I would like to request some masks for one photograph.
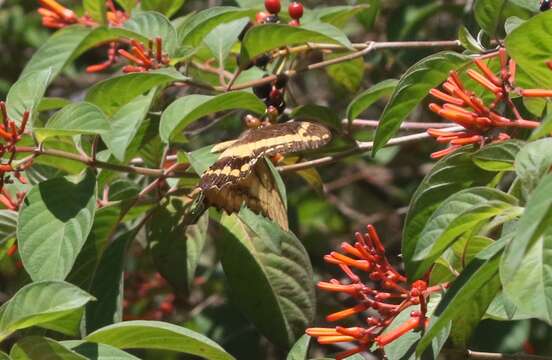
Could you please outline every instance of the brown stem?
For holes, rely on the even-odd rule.
[[[552,360],[552,357],[526,354],[509,354],[497,353],[483,352],[468,350],[446,349],[442,351],[446,354],[456,355],[460,358],[468,359],[481,360]]]

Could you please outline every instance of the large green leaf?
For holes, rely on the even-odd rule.
[[[264,103],[251,93],[247,92],[231,92],[215,96],[201,95],[194,94],[179,98],[168,106],[161,116],[161,120],[159,133],[163,141],[168,142],[178,137],[179,133],[190,124],[194,121],[206,116],[217,112],[235,109],[244,109],[256,113],[262,113],[266,107]]]
[[[72,340],[60,342],[63,346],[85,357],[90,360],[138,360],[140,359],[126,352],[111,346],[103,344],[91,343],[86,342],[78,340],[78,341]]]
[[[50,322],[54,321],[67,315],[71,312],[77,310],[93,299],[91,295],[87,293],[75,286],[64,282],[52,281],[42,281],[29,284],[23,287],[9,300],[2,307],[0,313],[0,341],[15,331],[19,329],[27,328],[33,326],[43,326]]]
[[[124,23],[123,28],[138,34],[148,39],[153,40],[158,37],[162,38],[163,46],[163,50],[172,56],[177,49],[177,34],[176,30],[165,16],[155,11],[144,11],[132,17]],[[174,4],[174,1],[169,2]]]
[[[106,24],[106,5],[105,1],[101,0],[83,0],[83,7],[86,13],[94,20],[102,24]]]
[[[270,50],[284,46],[291,46],[306,43],[314,43],[319,42],[337,44],[341,45],[345,48],[351,49],[352,45],[344,33],[330,24],[322,23],[311,23],[300,27],[278,24],[268,24],[256,26],[249,30],[243,39],[240,57],[240,65],[246,65],[257,56],[262,54]]]
[[[213,55],[218,61],[219,64],[224,64],[224,62],[231,50],[233,45],[238,41],[238,37],[246,25],[249,21],[249,18],[245,17],[231,22],[221,24],[207,34],[204,39],[204,43],[210,50]]]
[[[292,347],[287,355],[286,360],[307,360],[307,358],[311,337],[305,334],[300,338],[296,342]]]
[[[182,81],[188,79],[173,68],[166,68],[148,72],[138,73],[132,73],[110,78],[96,84],[89,89],[86,96],[86,100],[99,106],[107,115],[111,116],[117,112],[120,108],[138,96],[148,91],[157,86],[161,86],[176,81]]]
[[[450,322],[466,316],[468,307],[472,312],[469,317],[474,316],[479,320],[500,288],[500,282],[498,281],[498,267],[500,260],[500,255],[507,239],[501,239],[490,246],[481,252],[470,262],[466,268],[452,284],[445,294],[432,315],[429,327],[416,348],[416,355],[421,355],[428,345],[430,345],[434,337],[438,335],[444,328],[448,327]],[[477,309],[474,309],[474,303],[477,303]],[[466,324],[466,331],[471,324]]]
[[[318,7],[306,13],[302,22],[306,24],[315,20],[331,24],[332,25],[341,28],[348,24],[352,18],[362,13],[376,11],[377,9],[366,4],[360,4],[352,6],[348,5],[322,7]]]
[[[129,146],[137,134],[139,129],[148,113],[156,91],[152,89],[148,95],[139,96],[120,108],[111,119],[111,131],[107,133],[102,133],[102,139],[111,152],[119,161],[123,162]]]
[[[416,267],[415,278],[422,276],[439,256],[462,234],[476,228],[478,224],[500,214],[517,203],[517,198],[495,189],[486,187],[474,187],[457,192],[442,202],[427,221],[420,235],[414,251],[414,261],[421,261]]]
[[[92,135],[107,133],[111,130],[110,125],[104,113],[95,105],[85,102],[71,104],[66,106],[51,117],[43,128],[34,128],[35,135],[40,143],[48,137],[57,136],[71,136],[83,134]]]
[[[12,210],[2,209],[0,211],[0,244],[4,244],[7,241],[15,238],[16,233],[18,212]]]
[[[182,327],[168,323],[153,321],[127,321],[102,328],[87,336],[84,340],[110,345],[117,348],[124,349],[131,349],[135,348],[146,349],[155,349],[176,351],[196,355],[211,360],[230,360],[234,359],[231,355],[227,353],[217,344],[203,335]]]
[[[436,163],[432,170],[424,179],[413,196],[410,205],[409,211],[406,218],[403,233],[402,253],[406,268],[409,277],[413,274],[416,265],[413,259],[414,252],[421,233],[427,221],[443,201],[453,194],[461,190],[474,186],[485,185],[492,180],[494,173],[485,171],[476,166],[471,159],[472,152],[468,149],[461,149]]]
[[[192,17],[180,27],[178,29],[179,40],[182,45],[196,47],[201,44],[207,35],[215,28],[221,24],[227,23],[241,18],[254,16],[255,11],[250,9],[242,9],[235,7],[213,7],[204,10],[196,14]]]
[[[474,14],[476,20],[480,26],[489,36],[493,37],[504,33],[504,26],[507,19],[515,16],[519,19],[524,19],[530,16],[532,11],[528,10],[535,10],[534,7],[524,0],[476,0],[474,7]]]
[[[552,88],[552,79],[550,76],[551,69],[546,65],[550,60],[550,55],[552,52],[552,30],[549,25],[552,20],[552,12],[548,11],[534,17],[520,25],[507,36],[505,42],[508,53],[516,62],[518,66],[524,70],[538,86],[548,89]]]
[[[524,195],[527,196],[532,192],[540,181],[543,175],[547,173],[552,165],[552,138],[546,138],[532,142],[531,142],[526,145],[520,150],[515,159],[515,170],[521,182]]]
[[[398,80],[392,79],[387,79],[371,86],[370,88],[364,91],[354,98],[348,106],[346,112],[347,119],[349,120],[349,123],[356,118],[363,112],[379,99],[383,97],[388,96],[394,91],[398,83]]]
[[[19,214],[17,234],[20,255],[25,268],[33,280],[62,280],[67,276],[91,229],[96,206],[96,184],[95,177],[92,171],[87,171],[84,176],[75,183],[66,178],[56,178],[40,183],[32,188],[28,193]]]
[[[32,72],[20,77],[11,87],[8,93],[6,103],[8,114],[11,120],[12,120],[19,124],[25,111],[29,111],[32,117],[33,116],[45,92],[52,75],[51,68],[44,68],[44,69]]]
[[[485,170],[492,171],[510,171],[514,169],[514,164],[516,156],[524,144],[524,142],[517,140],[509,140],[511,141],[502,142],[488,145],[482,148],[473,154],[473,161],[480,167]]]
[[[307,254],[300,241],[290,232],[284,231],[276,224],[244,207],[236,214],[222,216],[221,223],[228,232],[230,236],[217,243],[224,270],[236,301],[236,305],[248,316],[262,333],[272,341],[281,346],[289,347],[303,334],[306,326],[313,320],[315,305],[312,268]]]
[[[380,118],[380,122],[375,135],[373,152],[374,154],[387,143],[390,138],[399,130],[401,124],[404,120],[420,103],[427,95],[430,90],[436,87],[440,84],[448,77],[451,70],[458,69],[467,64],[472,60],[468,57],[454,52],[444,51],[429,56],[421,60],[412,66],[400,79],[383,113]]]
[[[174,0],[170,1],[162,0],[142,0],[141,5],[142,9],[144,10],[151,11],[149,10],[160,12],[168,17],[170,17],[175,13],[185,4],[186,0]]]
[[[86,360],[87,358],[72,351],[53,339],[37,336],[28,336],[18,341],[12,348],[10,352],[10,357],[14,360],[35,360],[39,359],[58,360]]]

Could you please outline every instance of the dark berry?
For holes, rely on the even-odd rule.
[[[270,15],[266,17],[264,22],[267,23],[279,23],[279,17],[276,15]]]
[[[271,60],[271,56],[268,54],[265,54],[261,55],[255,59],[254,64],[255,65],[261,68],[265,68]]]
[[[279,13],[281,9],[281,5],[280,0],[265,0],[264,4],[267,11],[273,14],[275,14]]]
[[[248,22],[246,26],[243,29],[239,35],[238,38],[239,41],[242,41],[244,37],[247,32],[253,25],[253,23],[252,22]]]
[[[274,87],[270,90],[269,98],[273,100],[277,100],[281,99],[282,95],[281,91],[278,88]]]
[[[285,74],[279,74],[274,84],[275,87],[279,89],[284,89],[287,84],[288,80],[288,76]]]
[[[253,87],[253,91],[255,95],[259,98],[264,99],[268,97],[272,89],[272,86],[268,83],[266,84],[264,84]]]
[[[262,24],[266,22],[266,18],[270,15],[265,12],[258,12],[256,15],[256,21],[258,24]]]
[[[543,0],[541,3],[540,7],[540,11],[545,11],[550,9],[552,4],[550,0]]]
[[[300,21],[295,19],[291,20],[288,24],[288,25],[296,27],[300,26]]]
[[[296,20],[300,19],[303,15],[303,5],[296,1],[294,1],[289,4],[288,10],[290,17]]]

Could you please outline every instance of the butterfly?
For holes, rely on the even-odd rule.
[[[311,149],[316,149],[325,145],[331,140],[331,133],[324,125],[308,122],[299,122],[295,121],[268,125],[246,131],[237,139],[216,145],[211,151],[221,153],[217,161],[202,174],[199,187],[203,190],[207,204],[224,210],[230,213],[239,211],[243,203],[250,209],[271,219],[280,225],[283,229],[288,229],[288,223],[287,212],[283,198],[279,191],[274,176],[266,158],[278,154],[283,155]]]

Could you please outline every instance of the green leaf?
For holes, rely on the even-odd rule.
[[[0,209],[0,244],[4,244],[7,241],[15,238],[16,234],[17,222],[18,212],[10,210],[4,209]]]
[[[36,109],[39,112],[54,110],[60,109],[66,106],[71,104],[71,101],[63,98],[57,97],[43,97]]]
[[[259,330],[273,342],[282,346],[289,347],[303,334],[306,327],[314,317],[315,303],[312,268],[307,254],[301,243],[292,233],[282,230],[278,225],[259,215],[255,214],[243,206],[238,215],[222,215],[221,223],[230,236],[217,243],[223,267],[236,300],[236,305],[249,317]]]
[[[234,359],[231,355],[227,353],[217,344],[203,335],[182,327],[168,323],[153,321],[127,321],[102,328],[87,336],[84,340],[110,345],[117,348],[124,349],[131,348],[167,350],[181,352],[199,356],[211,360],[230,360]]]
[[[250,18],[241,18],[228,23],[221,24],[215,28],[205,36],[204,43],[209,49],[213,55],[217,60],[219,64],[223,64],[228,55],[229,55],[233,45],[238,41],[238,37],[248,23]]]
[[[11,87],[7,96],[6,105],[9,118],[19,124],[20,124],[24,111],[30,111],[31,120],[35,113],[37,108],[45,92],[51,77],[52,76],[51,69],[46,68],[39,71],[29,73],[24,76],[22,75]]]
[[[344,48],[351,49],[352,45],[344,33],[330,24],[322,23],[312,23],[296,27],[279,24],[268,24],[256,26],[250,29],[246,34],[242,42],[240,58],[240,65],[246,65],[257,56],[262,54],[270,50],[284,46],[291,46],[300,44],[321,42],[342,45]]]
[[[480,53],[484,51],[485,50],[480,43],[476,40],[465,26],[461,26],[458,32],[458,37],[463,47],[475,53]]]
[[[341,130],[341,121],[338,116],[336,112],[332,109],[324,106],[316,105],[308,104],[310,105],[304,105],[294,109],[291,115],[291,117],[297,120],[314,121],[328,126],[333,129],[337,130]]]
[[[83,7],[86,13],[94,20],[102,24],[106,24],[106,6],[105,1],[101,0],[83,0]]]
[[[161,0],[142,0],[141,5],[142,9],[148,11],[156,11],[165,15],[165,16],[170,17],[180,9],[185,4],[186,0],[175,0],[171,1]]]
[[[293,345],[286,358],[286,360],[307,360],[309,345],[310,345],[311,337],[305,334]]]
[[[95,105],[85,102],[69,104],[53,115],[47,122],[45,127],[39,128],[35,127],[34,132],[39,142],[43,142],[46,138],[56,136],[71,136],[83,134],[92,135],[107,133],[111,130],[110,125],[104,113]]]
[[[111,346],[103,344],[89,343],[83,341],[77,340],[79,341],[72,340],[74,341],[64,341],[60,342],[63,346],[83,356],[87,359],[92,360],[138,360],[140,359],[126,352]]]
[[[330,24],[336,27],[341,28],[348,24],[352,18],[362,13],[376,10],[370,6],[365,4],[349,6],[346,5],[315,8],[307,14],[305,14],[305,19],[303,23],[307,23],[311,21],[310,18],[314,17],[322,22]]]
[[[37,336],[29,336],[18,341],[11,349],[10,356],[13,360],[34,360],[38,359],[59,360],[86,360],[87,358],[78,354],[78,353],[72,351],[56,341],[48,338]]]
[[[388,79],[375,84],[368,89],[361,93],[353,99],[347,108],[346,112],[348,121],[349,119],[349,124],[368,108],[377,101],[383,97],[388,96],[394,91],[398,83],[398,80],[392,79]]]
[[[131,13],[135,6],[136,6],[137,0],[116,0],[116,1],[127,13]]]
[[[506,274],[503,278],[504,292],[508,299],[514,303],[522,314],[526,314],[531,317],[538,318],[549,323],[552,322],[552,229],[550,226],[550,221],[548,221],[547,227],[544,231],[530,247],[526,251],[517,269],[511,274],[512,269],[508,268],[500,272]],[[505,256],[501,268],[504,266],[504,262],[508,260],[508,256]],[[520,249],[516,245],[512,244],[512,249]],[[513,243],[518,240],[514,236]],[[549,219],[552,211],[549,210]]]
[[[52,281],[33,282],[23,287],[9,300],[2,307],[0,313],[0,341],[8,336],[12,333],[17,330],[34,326],[43,326],[48,323],[54,321],[67,315],[71,312],[77,310],[93,299],[91,295],[87,293],[75,286],[64,282]]]
[[[497,281],[498,268],[501,252],[506,242],[505,237],[490,246],[481,252],[470,262],[466,268],[451,285],[433,313],[429,327],[416,348],[416,355],[421,355],[425,349],[438,334],[452,321],[457,320],[467,315],[466,308],[473,310],[472,306],[477,302],[479,311],[470,315],[475,315],[479,319],[484,314],[486,309],[494,297],[488,295],[498,293],[501,284]],[[478,294],[486,294],[480,298]]]
[[[502,16],[508,0],[476,0],[474,7],[474,12],[475,18],[480,27],[490,36],[494,36],[496,32],[500,30],[499,27],[500,20]]]
[[[208,222],[209,218],[207,213],[202,216],[195,225],[184,226],[181,224],[183,217],[183,212],[178,210],[183,204],[178,204],[167,208],[158,208],[149,223],[148,232],[148,238],[150,249],[156,268],[159,272],[171,285],[174,289],[183,294],[188,294],[194,279],[200,256],[205,244],[207,233]]]
[[[66,178],[56,178],[42,182],[32,188],[28,193],[19,214],[17,233],[19,250],[24,267],[34,281],[41,280],[62,280],[67,276],[91,229],[96,205],[96,184],[95,177],[92,171],[87,171],[85,175],[75,183]]]
[[[543,175],[547,173],[552,165],[552,139],[550,138],[543,139],[528,143],[518,153],[515,160],[515,170],[522,183],[523,192],[526,196],[532,192],[540,181]]]
[[[122,321],[123,301],[123,286],[124,264],[128,245],[133,240],[136,235],[136,231],[130,230],[117,237],[106,249],[94,273],[90,289],[91,294],[97,298],[96,302],[91,303],[86,306],[86,332],[89,333],[107,325]]]
[[[137,134],[139,129],[147,115],[155,95],[155,90],[151,90],[149,95],[139,96],[121,107],[113,116],[111,120],[111,131],[102,134],[102,138],[105,143],[115,158],[122,162],[124,161],[129,146]]]
[[[219,156],[220,155],[211,151],[213,145],[208,146],[204,147],[191,152],[187,153],[188,160],[189,160],[192,168],[198,176],[200,175],[208,169],[211,165],[215,163]]]
[[[516,140],[509,140],[511,141],[502,142],[488,145],[475,152],[472,158],[476,165],[485,170],[492,171],[510,171],[514,169],[514,162],[517,155],[524,144],[524,142]]]
[[[396,86],[392,96],[384,110],[380,118],[380,123],[375,134],[373,153],[374,154],[387,143],[390,138],[398,131],[402,122],[427,95],[430,90],[440,84],[448,77],[451,70],[459,69],[470,62],[471,58],[460,54],[448,51],[444,51],[432,55],[421,60],[412,66],[401,78]]]
[[[358,90],[364,77],[364,60],[360,57],[355,59],[326,67],[326,71],[330,78],[337,84],[352,93]],[[327,54],[323,57],[326,61],[344,55],[344,52],[337,52],[332,54]]]
[[[7,355],[9,354],[3,353],[5,352],[0,351],[0,360],[13,360]]]
[[[442,202],[427,221],[416,244],[413,260],[422,262],[417,264],[414,279],[422,276],[439,256],[462,234],[476,228],[480,223],[500,214],[509,209],[517,203],[517,198],[495,189],[484,187],[474,187],[457,192]]]
[[[177,34],[176,30],[165,16],[157,12],[151,11],[144,11],[132,17],[124,23],[123,28],[138,34],[150,40],[153,40],[159,36],[163,42],[163,50],[171,56],[173,55],[177,49]],[[175,1],[166,2],[174,5]]]
[[[217,112],[235,109],[244,109],[259,114],[263,112],[266,107],[264,103],[251,93],[245,92],[230,92],[215,96],[199,95],[195,94],[179,98],[168,106],[163,113],[161,117],[160,128],[159,132],[162,140],[168,142],[176,138],[183,129],[193,122],[203,117]]]
[[[548,26],[552,20],[552,12],[548,11],[533,17],[519,26],[506,37],[505,42],[508,53],[516,62],[518,66],[522,68],[539,87],[548,89],[552,88],[552,79],[550,76],[551,69],[546,65],[550,58],[550,54],[552,51],[552,29]]]
[[[86,96],[86,101],[93,103],[100,107],[108,116],[112,116],[122,107],[138,96],[152,89],[157,86],[162,86],[175,81],[183,81],[188,79],[173,68],[166,68],[148,72],[138,73],[132,73],[110,78],[100,82],[91,87]]]
[[[199,12],[192,17],[180,27],[178,29],[179,40],[181,44],[193,47],[196,47],[201,44],[207,35],[214,29],[221,24],[227,23],[241,18],[254,16],[255,11],[251,9],[242,9],[235,7],[212,7]]]
[[[468,149],[460,149],[449,156],[437,162],[430,173],[426,176],[412,197],[403,232],[403,238],[402,249],[403,257],[409,278],[413,274],[416,265],[413,260],[414,252],[418,241],[427,221],[433,213],[445,199],[463,189],[475,186],[485,185],[492,180],[494,173],[485,171],[479,168],[472,162],[471,158],[472,152]]]

